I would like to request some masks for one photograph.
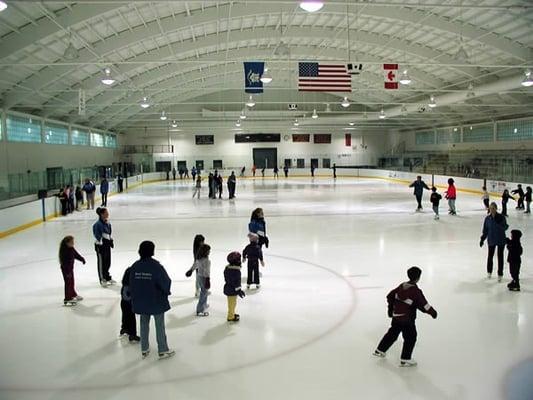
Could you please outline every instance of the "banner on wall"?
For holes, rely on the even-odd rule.
[[[352,137],[351,139],[351,134],[347,133],[346,135],[345,133],[345,146],[347,147],[351,147],[352,139],[351,141]]]
[[[383,64],[384,78],[384,88],[387,89],[398,89],[398,83],[397,79],[398,69],[398,64]]]
[[[260,79],[264,72],[264,62],[244,62],[245,88],[245,93],[263,93],[263,84]]]

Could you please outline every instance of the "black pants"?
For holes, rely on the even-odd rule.
[[[259,265],[260,264],[256,263],[250,264],[249,262],[248,267],[247,285],[254,284],[260,284],[259,271]]]
[[[132,306],[130,301],[121,300],[122,319],[121,332],[129,335],[130,336],[137,336],[136,323],[136,319],[135,315],[132,310]]]
[[[386,352],[394,343],[397,340],[400,333],[402,334],[404,340],[401,357],[402,360],[410,360],[417,338],[417,333],[415,323],[415,321],[399,321],[393,318],[392,321],[391,326],[378,345],[378,351]]]
[[[109,272],[111,263],[111,249],[109,245],[105,244],[98,246],[96,251],[97,255],[97,265],[99,278],[100,282],[103,281],[108,281],[112,279]]]
[[[123,182],[122,180],[118,180],[118,192],[123,192]]]
[[[487,269],[487,273],[491,274],[493,270],[493,259],[495,252],[497,246],[498,269],[498,276],[503,276],[504,258],[504,251],[505,245],[491,246],[489,244],[488,248]]]
[[[519,287],[519,276],[521,264],[519,263],[510,263],[510,273],[515,287]]]
[[[483,199],[483,203],[486,209],[488,210],[489,208],[489,199]]]
[[[422,209],[422,202],[421,204],[422,198],[422,194],[417,194],[415,195],[417,202],[417,207],[418,209]]]
[[[229,198],[231,199],[235,197],[235,185],[231,184],[229,185],[228,186]]]
[[[519,197],[517,201],[517,208],[519,209],[523,209],[524,207],[524,199],[523,197]]]
[[[64,216],[66,216],[68,212],[68,203],[66,199],[62,199],[60,200],[61,204],[61,214]]]
[[[288,178],[288,171],[284,171],[285,177]]]
[[[107,205],[107,201],[108,193],[101,193],[102,205],[102,206],[106,207]]]

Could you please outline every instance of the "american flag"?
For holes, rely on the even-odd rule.
[[[299,76],[298,85],[299,91],[308,91],[317,92],[321,91],[332,92],[351,92],[351,76],[348,72],[345,64],[339,64],[335,65],[327,64],[322,64],[314,62],[299,62]]]

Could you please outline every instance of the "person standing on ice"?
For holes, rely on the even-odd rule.
[[[493,271],[493,259],[497,247],[498,269],[498,282],[501,282],[503,277],[504,259],[504,252],[506,241],[506,234],[505,232],[508,228],[505,216],[497,212],[497,204],[493,202],[489,207],[489,215],[485,218],[482,230],[482,234],[480,240],[480,247],[483,247],[484,242],[487,238],[488,246],[487,271],[487,278],[490,279]]]
[[[266,234],[266,223],[264,217],[263,208],[256,208],[252,213],[250,222],[248,226],[249,233],[255,234],[259,237],[258,244],[261,249],[264,243],[267,249],[269,246],[269,240]]]
[[[95,249],[97,256],[97,264],[99,280],[102,287],[106,287],[109,285],[117,284],[111,277],[109,271],[111,263],[111,249],[114,248],[114,243],[111,236],[112,230],[111,225],[109,222],[109,213],[107,209],[103,207],[99,207],[96,211],[99,217],[98,221],[93,226],[93,233],[95,240]]]
[[[424,189],[429,190],[431,190],[430,189],[423,180],[421,176],[417,176],[417,179],[408,186],[414,188],[414,190],[413,194],[415,195],[417,202],[417,208],[416,210],[417,212],[422,210],[422,202],[421,204]]]
[[[412,359],[412,354],[417,338],[417,332],[415,323],[417,310],[429,314],[435,319],[437,318],[437,311],[427,302],[422,291],[418,288],[417,284],[420,278],[422,271],[417,267],[410,267],[407,272],[409,281],[403,283],[393,290],[387,295],[388,311],[389,318],[392,318],[391,326],[387,333],[383,337],[373,355],[377,357],[384,358],[388,349],[393,345],[401,332],[404,339],[400,362],[400,367],[412,367],[417,365],[416,361]]]
[[[235,197],[236,183],[236,178],[235,173],[236,172],[232,171],[230,176],[228,177],[227,182],[228,189],[229,195],[229,199],[233,199]]]
[[[450,178],[449,177],[448,182],[449,185],[447,190],[445,193],[446,199],[448,200],[449,210],[449,214],[452,215],[456,215],[455,200],[456,202],[456,189],[454,183],[454,179]]]
[[[524,208],[524,198],[525,194],[521,184],[517,184],[517,189],[511,191],[511,194],[517,194],[518,196],[517,205],[516,209],[521,210],[525,209]]]

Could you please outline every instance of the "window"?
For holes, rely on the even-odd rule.
[[[533,120],[520,120],[518,121],[503,121],[497,123],[497,140],[506,141],[533,140]]]
[[[104,135],[100,133],[92,132],[91,131],[90,138],[90,145],[94,147],[103,147],[104,145]]]
[[[86,131],[79,129],[73,129],[71,133],[71,141],[72,145],[89,145],[89,133]]]
[[[422,145],[435,144],[435,135],[433,131],[428,131],[426,132],[417,132],[415,137],[415,141],[416,145]]]
[[[40,121],[34,118],[8,115],[6,120],[7,130],[7,137],[8,141],[41,143],[41,125]]]
[[[68,137],[68,127],[63,125],[55,124],[46,122],[44,127],[45,135],[44,140],[45,138],[45,143],[50,144],[69,144]]]
[[[439,128],[441,129],[437,129],[437,143],[440,144],[459,143],[461,140],[461,134],[459,129],[455,127],[455,131],[451,128]]]
[[[483,124],[485,125],[467,126],[463,126],[463,142],[467,143],[478,142],[493,142],[493,124]]]
[[[105,137],[105,147],[112,148],[117,148],[117,140],[115,135],[110,134],[106,134]]]

